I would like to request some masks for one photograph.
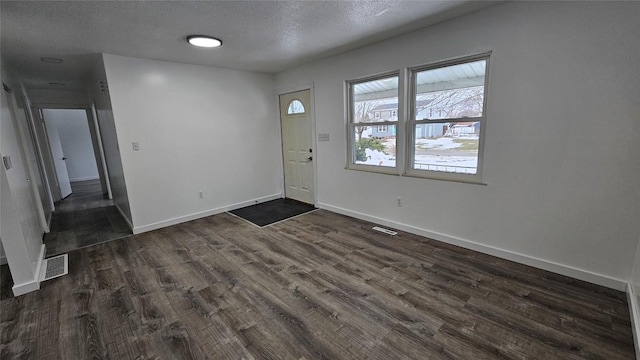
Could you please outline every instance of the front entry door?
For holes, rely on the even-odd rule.
[[[314,155],[312,151],[312,132],[310,98],[310,89],[298,92],[280,95],[280,110],[281,116],[285,189],[285,197],[311,204],[314,204],[314,180],[313,167]]]

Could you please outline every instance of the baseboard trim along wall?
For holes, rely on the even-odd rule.
[[[501,258],[563,275],[621,291],[626,291],[627,287],[626,282],[621,280],[604,275],[573,267],[502,249],[481,244],[468,240],[419,228],[409,225],[395,222],[323,203],[320,203],[315,206],[323,209],[378,224],[447,243]]]
[[[129,229],[133,231],[134,228],[132,222],[125,214],[121,208],[116,204],[115,205],[115,206],[118,211],[125,222],[128,225]]]
[[[634,340],[634,344],[636,352],[636,360],[640,360],[640,315],[638,305],[638,299],[635,294],[636,290],[632,284],[633,283],[627,283],[627,295],[629,308]]]
[[[46,247],[42,243],[39,256],[34,275],[34,279],[30,281],[23,283],[19,284],[15,284],[12,288],[13,293],[16,297],[30,292],[35,291],[40,289],[41,274],[44,257],[46,252]]]
[[[133,229],[133,234],[138,234],[158,229],[201,218],[233,210],[263,202],[278,199],[283,197],[283,193],[280,193],[271,195],[221,207],[187,215],[166,220],[146,225],[135,227]]]

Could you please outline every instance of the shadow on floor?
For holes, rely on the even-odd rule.
[[[46,257],[68,252],[77,249],[133,235],[131,231],[115,207],[113,200],[109,200],[103,195],[99,180],[91,180],[89,181],[75,182],[71,183],[72,189],[72,194],[66,198],[56,203],[56,209],[53,214],[49,233],[45,234],[44,241],[46,248]]]

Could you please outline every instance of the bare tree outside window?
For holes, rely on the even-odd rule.
[[[444,119],[482,116],[482,109],[484,90],[484,86],[477,86],[462,89],[448,90],[419,94],[416,96],[416,107],[415,112],[417,120],[426,119]]]
[[[360,102],[356,102],[354,111],[355,121],[358,123],[369,123],[372,119],[370,114],[372,110],[378,106],[378,101],[362,101]],[[360,126],[355,128],[357,137],[356,141],[361,140],[363,132],[369,128],[366,126]]]

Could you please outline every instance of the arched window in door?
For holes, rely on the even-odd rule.
[[[289,104],[287,110],[287,114],[290,115],[297,114],[301,114],[305,113],[305,109],[303,103],[297,99],[293,99]]]

